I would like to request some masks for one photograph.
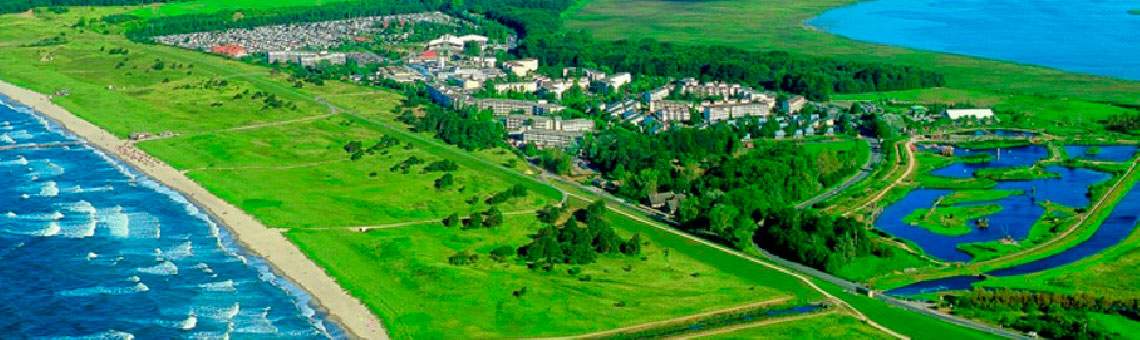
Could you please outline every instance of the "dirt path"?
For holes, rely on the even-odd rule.
[[[564,338],[547,338],[550,339],[561,339],[600,338],[617,335],[621,333],[630,333],[672,324],[696,321],[711,316],[774,305],[786,302],[791,300],[792,296],[785,296],[775,299],[757,302],[725,309],[717,310],[666,320],[657,321],[603,331],[596,332]]]
[[[908,162],[906,169],[902,175],[884,189],[861,205],[845,213],[844,216],[849,216],[854,213],[864,209],[872,204],[876,203],[892,190],[902,184],[902,182],[911,176],[917,165],[913,148],[914,144],[913,140],[909,140],[902,146],[907,154]]]
[[[104,152],[121,160],[172,189],[176,190],[199,206],[204,208],[217,220],[231,231],[234,236],[244,247],[265,259],[277,272],[291,280],[304,290],[327,311],[330,318],[338,322],[348,332],[360,338],[373,339],[387,339],[388,335],[380,320],[361,302],[344,291],[335,280],[309,259],[279,232],[267,227],[250,215],[209,192],[176,169],[162,162],[152,162],[134,157],[133,152],[145,154],[127,141],[119,138],[107,131],[70,113],[65,109],[51,102],[47,96],[0,81],[0,92],[54,120],[60,125]]]
[[[786,317],[782,318],[768,319],[752,323],[720,328],[708,331],[671,338],[669,339],[690,339],[707,337],[734,332],[736,331],[760,327],[776,324],[814,318],[825,316],[837,313],[836,311],[829,311],[827,312],[806,314]]]

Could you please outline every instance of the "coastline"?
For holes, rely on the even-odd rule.
[[[0,80],[0,93],[16,102],[29,107],[58,124],[62,128],[81,138],[90,145],[113,157],[171,189],[177,191],[193,203],[202,208],[229,231],[235,241],[245,249],[263,259],[276,272],[307,293],[329,318],[353,337],[368,339],[389,339],[387,332],[378,318],[362,303],[339,286],[333,278],[308,258],[282,234],[282,230],[268,228],[252,216],[214,195],[176,169],[145,154],[130,143],[52,103],[47,96]]]

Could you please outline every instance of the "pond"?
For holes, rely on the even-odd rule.
[[[1126,162],[1133,158],[1137,150],[1137,146],[1133,145],[1070,145],[1065,147],[1066,152],[1070,158],[1093,160],[1097,161],[1120,162]]]
[[[924,228],[910,225],[902,220],[917,209],[931,208],[940,197],[952,193],[952,190],[932,189],[918,189],[910,192],[901,200],[886,208],[876,221],[875,226],[891,235],[905,239],[921,247],[928,255],[946,261],[970,261],[970,255],[957,249],[960,244],[979,242],[995,241],[1007,236],[1020,240],[1027,236],[1030,228],[1044,213],[1044,209],[1038,203],[1046,200],[1072,207],[1086,207],[1089,203],[1086,193],[1089,186],[1109,179],[1111,175],[1087,169],[1050,166],[1047,171],[1058,174],[1060,178],[1041,179],[1029,181],[1000,181],[995,188],[1019,190],[1023,193],[983,204],[999,204],[1003,210],[988,216],[990,227],[985,229],[975,228],[968,234],[957,236],[939,234]]]
[[[1140,191],[1134,190],[1127,194],[1092,236],[1087,240],[1060,253],[1039,260],[1008,268],[990,272],[988,275],[997,277],[1021,275],[1039,272],[1072,263],[1093,255],[1119,243],[1130,235],[1140,221]],[[900,296],[910,296],[926,293],[953,290],[966,290],[971,288],[974,283],[981,282],[983,278],[976,276],[959,276],[921,282],[888,291],[887,295]]]
[[[931,174],[944,177],[955,178],[969,178],[973,176],[975,170],[983,168],[993,168],[1024,167],[1032,165],[1039,161],[1049,157],[1049,152],[1046,147],[1039,145],[1031,145],[1012,148],[984,149],[976,150],[963,148],[954,150],[955,155],[963,157],[980,154],[991,154],[991,161],[984,163],[956,163],[946,167],[934,170]]]

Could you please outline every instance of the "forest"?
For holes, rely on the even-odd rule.
[[[1119,338],[1122,334],[1114,334],[1105,330],[1103,326],[1090,318],[1089,313],[1117,314],[1133,320],[1140,320],[1140,299],[1117,299],[1081,294],[1066,294],[1046,292],[1020,291],[1006,289],[996,290],[987,290],[979,288],[960,296],[948,296],[948,302],[954,306],[954,313],[970,317],[995,318],[998,324],[1027,332],[1032,331],[1045,338],[1071,338],[1096,339]]]
[[[845,258],[869,254],[873,250],[865,231],[853,232],[853,221],[833,221],[817,215],[794,215],[780,209],[811,196],[857,170],[860,160],[844,151],[826,149],[817,153],[807,152],[803,146],[791,143],[759,142],[749,149],[741,139],[748,127],[734,128],[724,123],[704,129],[673,129],[654,135],[649,135],[619,127],[610,128],[586,139],[582,147],[583,157],[613,183],[617,195],[646,203],[652,194],[671,192],[685,195],[676,214],[677,220],[686,229],[708,232],[737,247],[747,247],[760,223],[769,215],[786,223],[769,225],[783,229],[794,229],[816,235],[812,242],[799,243],[766,238],[762,245],[781,255],[795,254],[794,258],[824,270],[839,257],[831,257],[832,251],[853,243]],[[827,223],[828,226],[804,226],[800,229],[791,223]],[[826,252],[814,251],[825,242],[828,246]],[[843,237],[850,237],[839,244],[832,242]]]
[[[868,232],[869,226],[849,217],[835,217],[821,214],[813,210],[801,210],[789,208],[781,208],[765,212],[758,213],[760,223],[753,235],[753,241],[759,246],[779,256],[823,271],[834,272],[856,258],[866,256],[891,257],[891,248],[875,242]]]
[[[942,75],[915,67],[845,61],[836,59],[795,55],[780,51],[750,51],[724,46],[697,46],[681,45],[647,39],[635,41],[604,41],[593,39],[587,32],[564,32],[527,39],[518,51],[520,55],[538,59],[543,64],[599,68],[642,75],[677,77],[693,77],[703,80],[716,80],[739,83],[769,89],[801,94],[812,100],[826,100],[830,94],[902,90],[942,86],[945,82]]]
[[[0,14],[7,13],[14,13],[26,11],[33,8],[38,7],[71,6],[112,6],[139,5],[160,2],[173,2],[168,0],[0,0]]]

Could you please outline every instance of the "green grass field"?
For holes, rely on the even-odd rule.
[[[776,338],[787,339],[889,339],[893,338],[876,329],[864,324],[857,319],[846,315],[832,313],[820,316],[768,324],[753,328],[746,328],[731,332],[704,337],[698,336],[699,339],[772,339]]]
[[[836,56],[870,62],[890,62],[931,68],[946,75],[948,88],[881,93],[856,96],[839,96],[838,99],[870,99],[877,98],[978,104],[1023,113],[1023,127],[1040,127],[1059,132],[1073,132],[1089,129],[1100,129],[1096,121],[1112,114],[1137,111],[1105,103],[1140,105],[1140,82],[1128,81],[1068,73],[1046,68],[865,43],[828,34],[807,26],[804,22],[830,8],[854,3],[854,0],[719,0],[697,1],[633,0],[589,0],[588,4],[562,16],[568,20],[567,28],[587,30],[604,39],[625,39],[650,38],[681,43],[729,45],[748,49],[783,50],[821,56]]]
[[[795,293],[773,287],[772,281],[788,280],[773,272],[745,277],[725,272],[681,250],[661,248],[655,238],[648,238],[641,257],[605,256],[598,263],[578,266],[560,265],[550,272],[530,269],[514,260],[501,263],[491,260],[487,254],[495,247],[525,245],[529,234],[539,227],[532,215],[508,217],[504,227],[493,229],[459,230],[432,223],[360,233],[345,231],[292,230],[287,235],[339,278],[344,278],[345,287],[368,302],[369,307],[384,319],[395,338],[447,338],[458,337],[491,338],[518,336],[565,336],[587,333],[784,297],[795,297]],[[464,249],[482,255],[477,265],[449,266],[446,258]],[[568,270],[574,267],[582,268],[580,273],[569,275]],[[525,288],[526,293],[517,297],[512,294]]]

